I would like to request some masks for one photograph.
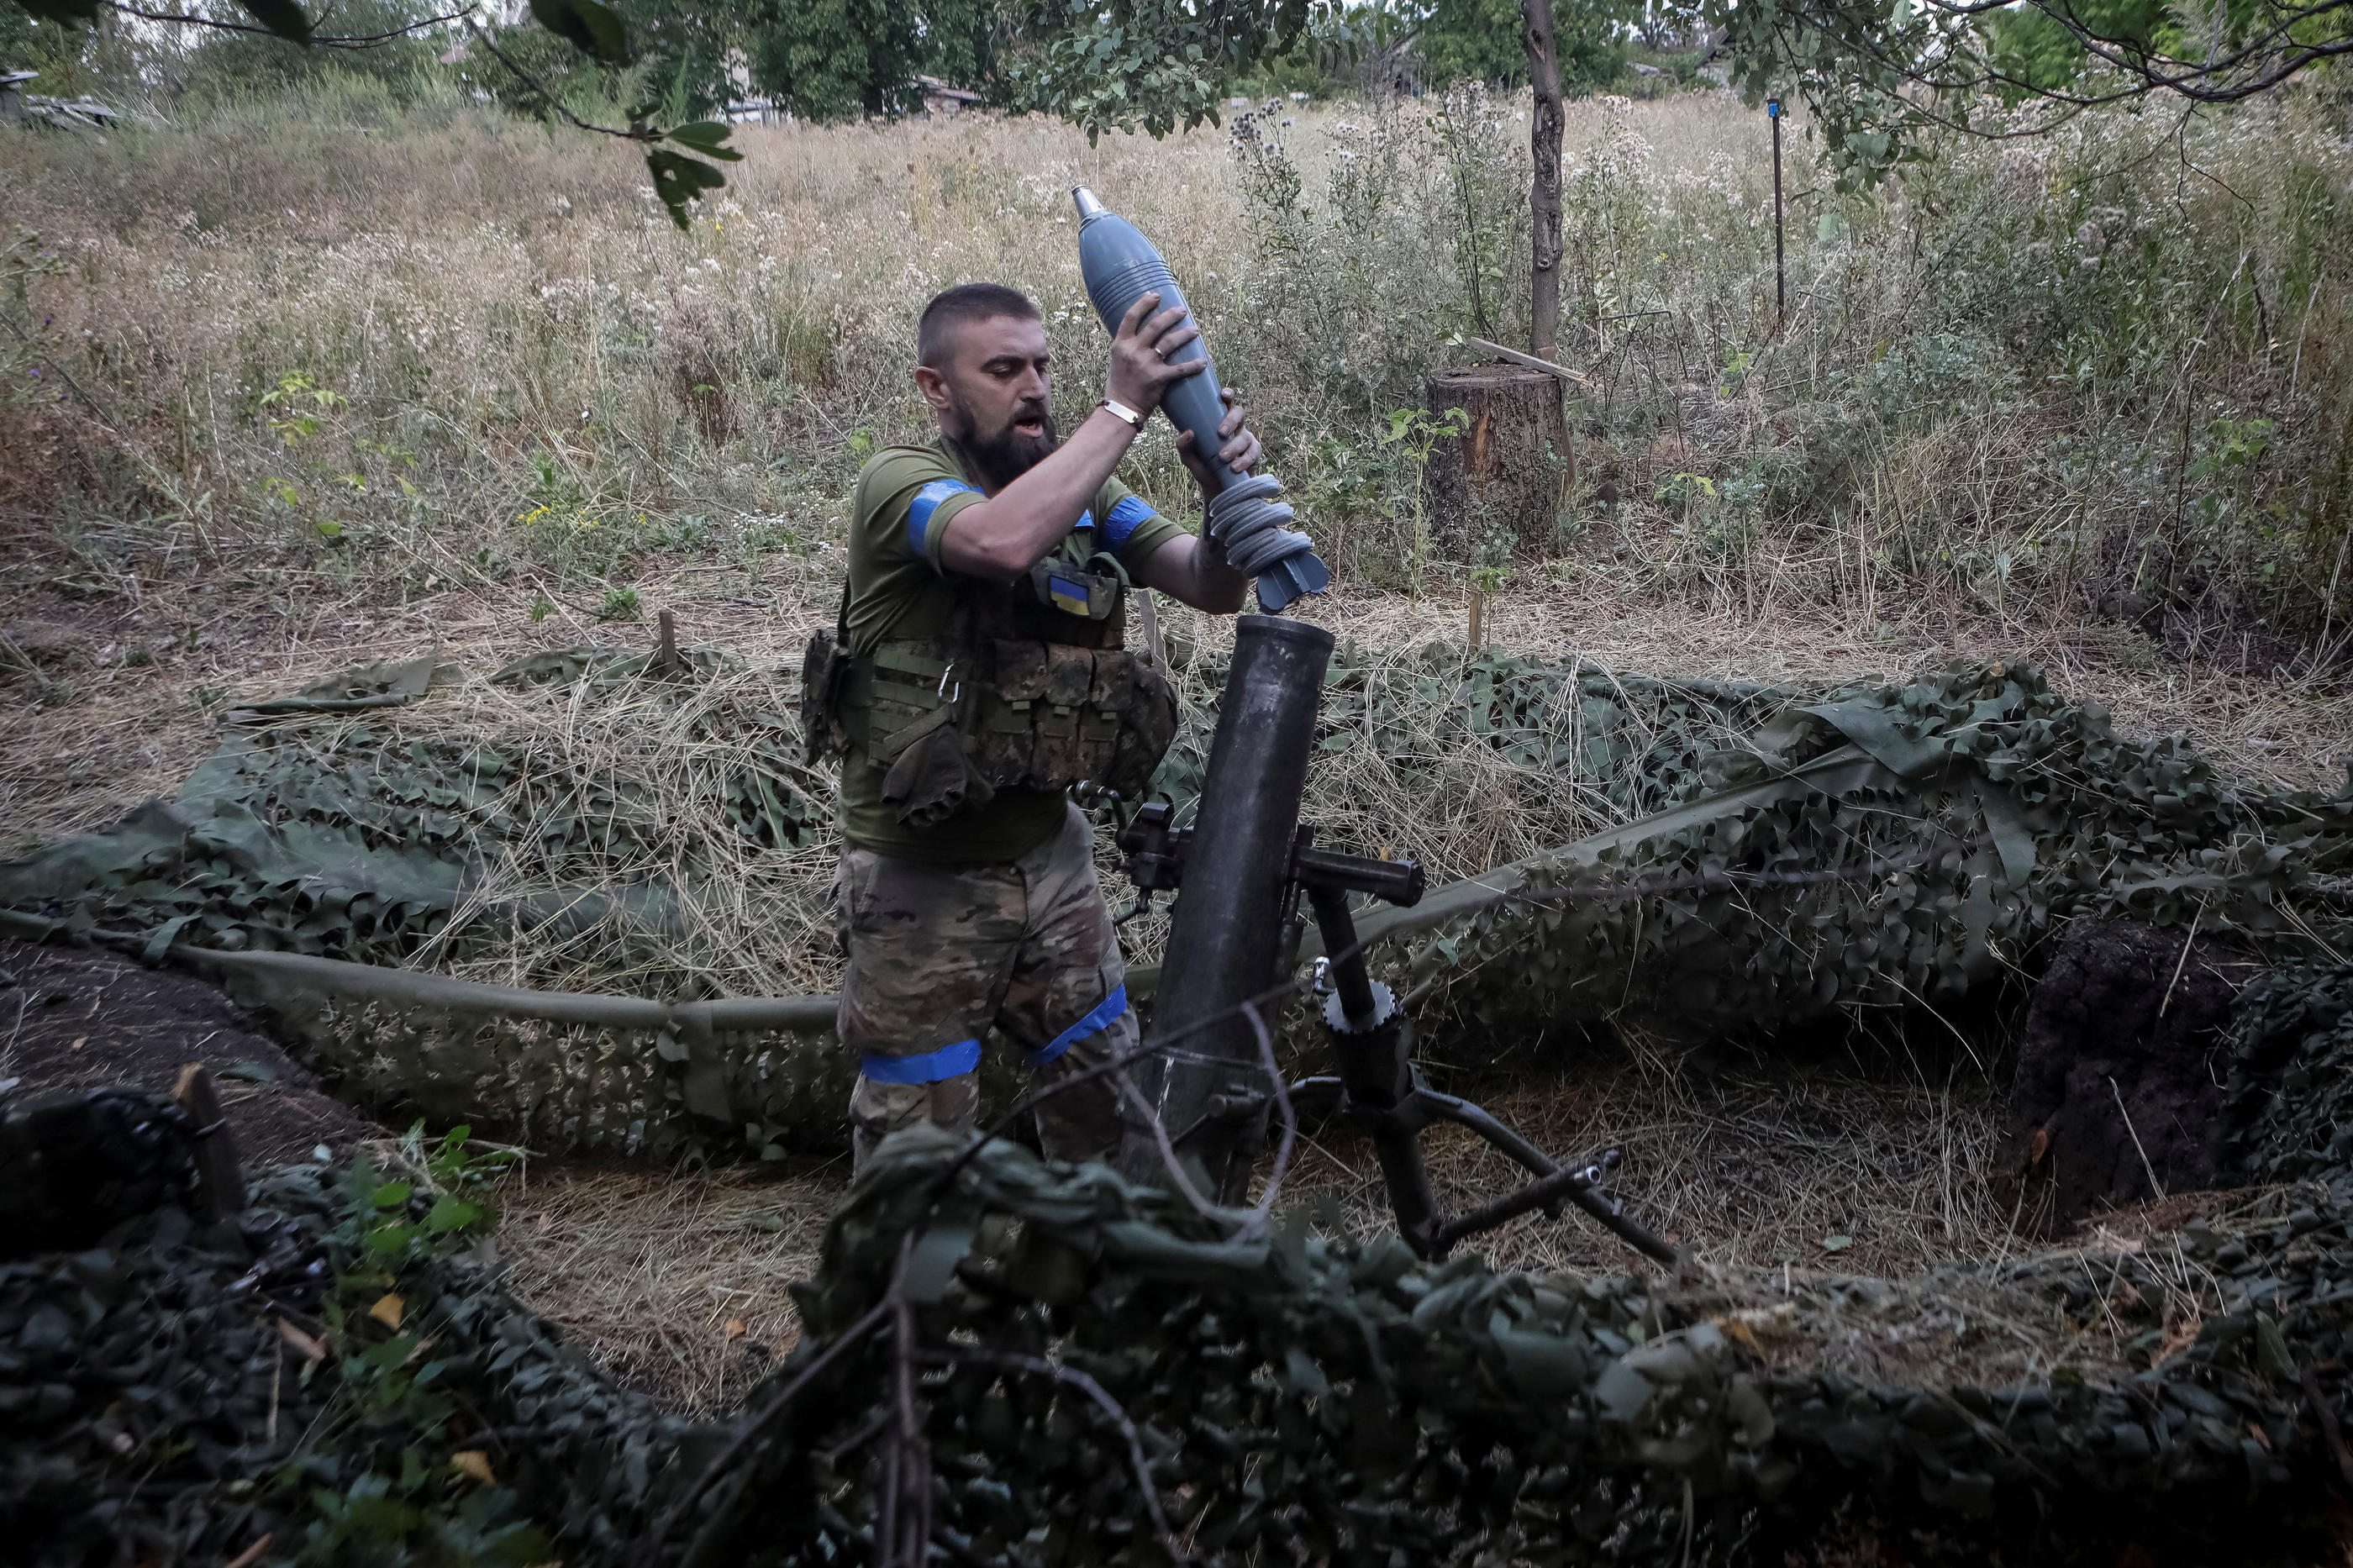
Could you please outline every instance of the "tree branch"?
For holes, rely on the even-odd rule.
[[[578,129],[637,142],[659,142],[663,133],[649,127],[634,125],[625,130],[596,124],[578,116],[563,104],[549,89],[496,45],[469,12],[463,24],[491,57],[541,98],[545,106]]]
[[[269,37],[283,37],[267,27],[191,14],[154,11],[120,0],[100,0],[108,9],[153,22]],[[315,46],[347,49],[366,49],[449,22],[470,16],[475,7],[469,6],[374,35],[324,36],[313,34],[309,41]]]

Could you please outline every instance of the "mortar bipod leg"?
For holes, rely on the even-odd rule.
[[[1302,1119],[1326,1117],[1340,1110],[1345,1102],[1345,1090],[1341,1079],[1330,1076],[1315,1076],[1288,1085],[1287,1093],[1296,1116]]]
[[[1431,1237],[1433,1251],[1442,1252],[1467,1236],[1498,1226],[1521,1214],[1540,1208],[1550,1217],[1558,1216],[1561,1200],[1565,1197],[1636,1249],[1672,1266],[1679,1261],[1678,1248],[1625,1213],[1618,1203],[1604,1197],[1594,1184],[1594,1172],[1566,1172],[1479,1106],[1419,1086],[1407,1103],[1419,1107],[1426,1115],[1466,1126],[1523,1164],[1540,1179],[1519,1191],[1440,1226]]]
[[[1334,987],[1322,1018],[1338,1066],[1339,1107],[1371,1135],[1400,1235],[1419,1256],[1430,1257],[1437,1206],[1418,1143],[1418,1133],[1428,1119],[1413,1112],[1412,1096],[1417,1081],[1409,1062],[1413,1036],[1410,1021],[1386,987],[1370,981],[1343,888],[1310,882],[1306,888],[1326,953],[1332,955],[1330,973]]]
[[[1561,1168],[1546,1154],[1476,1104],[1427,1088],[1416,1074],[1411,1100],[1419,1105],[1426,1119],[1449,1121],[1470,1129],[1538,1177],[1551,1176]],[[1556,1215],[1556,1204],[1547,1211]]]

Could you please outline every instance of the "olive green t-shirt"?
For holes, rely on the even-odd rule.
[[[950,624],[958,594],[955,577],[942,563],[941,545],[949,520],[985,495],[952,443],[943,437],[928,445],[883,447],[864,465],[856,488],[849,547],[848,633],[852,651],[866,654],[885,639],[938,637]],[[902,826],[881,798],[884,771],[853,748],[842,764],[840,827],[849,844],[881,854],[934,864],[980,865],[1010,862],[1046,841],[1064,820],[1064,791],[1000,787],[988,804],[924,829]],[[1131,572],[1170,540],[1188,531],[1113,479],[1105,482],[1059,551],[1110,552]],[[1074,547],[1071,541],[1091,531],[1092,544]]]

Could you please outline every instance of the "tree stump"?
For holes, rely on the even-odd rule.
[[[1433,447],[1424,479],[1432,542],[1441,555],[1470,564],[1492,551],[1517,553],[1549,550],[1556,539],[1559,509],[1575,474],[1560,382],[1550,374],[1513,364],[1491,364],[1437,372],[1427,380],[1427,404],[1432,419],[1443,419],[1451,409],[1461,408],[1470,421],[1459,437]]]

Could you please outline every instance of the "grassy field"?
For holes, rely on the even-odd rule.
[[[1644,672],[1799,682],[1907,672],[1958,657],[2031,658],[2137,733],[2182,731],[2233,772],[2300,784],[2340,783],[2352,724],[2353,521],[2353,159],[2338,106],[2296,96],[2199,121],[2094,115],[2042,142],[1954,144],[1869,197],[1825,189],[1799,130],[1788,143],[1788,316],[1775,314],[1768,145],[1761,115],[1715,95],[1571,106],[1566,357],[1599,384],[1572,405],[1577,472],[1549,548],[1516,555],[1432,545],[1412,416],[1430,370],[1474,359],[1452,337],[1525,335],[1525,111],[1482,97],[1307,107],[1160,143],[987,117],[829,130],[745,127],[727,196],[676,234],[624,150],[448,99],[402,104],[354,85],[183,114],[107,138],[0,137],[10,216],[0,279],[0,857],[108,820],[175,784],[215,742],[219,710],[346,666],[438,648],[479,672],[525,650],[593,641],[642,646],[663,608],[688,639],[786,668],[839,591],[845,493],[866,453],[923,427],[907,370],[921,301],[950,282],[993,277],[1033,293],[1062,363],[1066,418],[1096,395],[1103,340],[1080,293],[1066,187],[1085,181],[1165,246],[1341,584],[1308,615],[1374,647],[1461,642],[1471,574],[1502,574],[1488,635],[1514,652]],[[2000,1107],[1989,1083],[1850,1074],[1694,1086],[1639,1052],[1507,1101],[1551,1143],[1626,1141],[1638,1199],[1734,1265],[1819,1264],[1825,1234],[1856,1238],[1841,1267],[1887,1274],[2010,1244],[1981,1179]],[[840,1173],[776,1184],[590,1171],[536,1177],[508,1231],[524,1289],[612,1365],[693,1405],[721,1405],[792,1331],[783,1294]],[[1492,809],[1472,781],[1455,800],[1377,802],[1443,876],[1527,852],[1538,825]],[[825,979],[821,875],[780,892],[801,944],[747,961],[782,984]],[[1615,1256],[1533,1226],[1498,1240],[1498,1261],[1593,1266]],[[1312,1149],[1299,1183],[1374,1213],[1359,1152]],[[1166,508],[1187,504],[1172,447],[1154,430],[1130,477]],[[1758,1185],[1796,1137],[1831,1180]],[[1438,1163],[1459,1196],[1499,1177],[1451,1145]],[[1176,612],[1175,630],[1214,646],[1222,627]],[[566,730],[558,749],[626,742]]]
[[[2039,143],[1959,143],[1868,199],[1824,189],[1799,127],[1789,140],[1789,318],[1773,315],[1769,154],[1757,116],[1724,96],[1571,106],[1567,346],[1599,385],[1575,405],[1578,469],[1551,549],[1510,561],[1430,547],[1411,417],[1429,370],[1472,358],[1450,334],[1517,336],[1525,273],[1523,111],[1482,96],[1302,109],[1166,142],[1084,138],[1047,121],[982,117],[831,130],[751,128],[727,197],[677,235],[620,150],[453,100],[398,106],[365,85],[206,110],[96,140],[27,133],[0,142],[14,226],[0,263],[0,700],[20,741],[0,759],[0,854],[104,820],[174,781],[205,745],[210,708],[336,664],[440,641],[495,651],[605,637],[671,606],[695,636],[785,658],[838,584],[843,495],[865,452],[923,428],[906,369],[919,303],[952,280],[995,276],[1030,290],[1045,307],[1071,416],[1092,399],[1103,344],[1079,291],[1066,186],[1089,180],[1166,246],[1344,587],[1334,613],[1368,642],[1461,637],[1463,581],[1500,567],[1511,646],[1667,673],[1838,677],[1915,668],[1957,651],[2036,656],[2140,727],[2179,728],[2242,765],[2306,784],[2336,776],[2353,589],[2346,570],[2353,371],[2345,353],[2353,158],[2326,104],[2293,98],[2184,125],[2152,115],[2091,117]],[[1172,447],[1155,429],[1131,475],[1166,507],[1185,504]]]

